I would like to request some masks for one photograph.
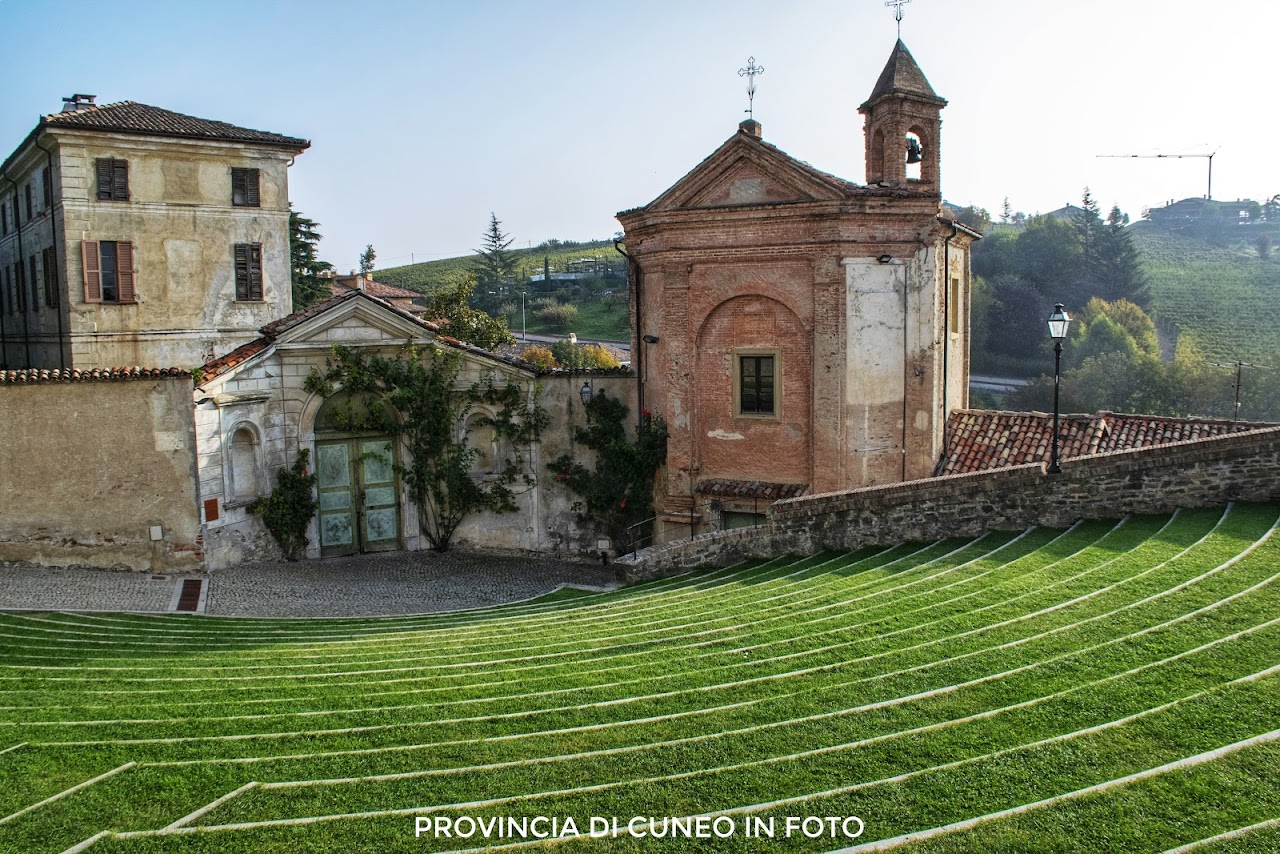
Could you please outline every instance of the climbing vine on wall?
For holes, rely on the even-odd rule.
[[[408,460],[396,466],[418,510],[421,530],[436,551],[446,551],[459,524],[472,512],[485,510],[501,514],[517,510],[514,486],[534,483],[529,466],[529,449],[550,420],[536,398],[514,382],[498,383],[490,372],[468,387],[458,386],[462,360],[458,353],[437,347],[421,348],[407,342],[394,357],[367,354],[337,344],[323,374],[315,369],[307,379],[306,388],[329,398],[340,385],[348,403],[338,408],[337,416],[341,430],[383,432],[400,438]],[[480,452],[467,442],[466,427],[490,427],[499,447],[511,451],[504,460],[496,460],[492,472],[480,477],[472,470]],[[477,405],[484,405],[485,413],[471,417]]]
[[[595,525],[607,535],[618,550],[626,546],[628,527],[653,517],[652,494],[655,474],[666,458],[667,428],[664,421],[643,411],[635,442],[628,440],[624,426],[629,410],[625,404],[602,390],[585,405],[587,426],[574,431],[575,441],[596,452],[594,467],[590,470],[566,454],[548,465],[558,481],[564,483],[582,499],[573,505],[580,523]]]
[[[309,449],[299,449],[298,458],[290,468],[284,468],[279,471],[277,486],[269,495],[257,498],[248,507],[249,511],[261,516],[264,524],[284,553],[287,560],[297,560],[302,556],[308,544],[306,530],[317,509],[317,503],[314,497],[316,474],[308,472]]]

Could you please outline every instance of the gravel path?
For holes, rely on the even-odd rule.
[[[250,564],[211,572],[206,578],[205,613],[212,615],[268,617],[312,617],[411,614],[486,607],[545,595],[566,584],[598,590],[617,586],[614,568],[539,558],[499,556],[453,550],[443,554],[432,552],[393,552],[309,561]],[[143,573],[80,568],[50,568],[8,564],[0,566],[0,610],[12,609],[168,612],[176,606],[176,591],[188,575],[155,576]]]

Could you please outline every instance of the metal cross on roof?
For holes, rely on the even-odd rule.
[[[901,35],[901,23],[903,19],[903,6],[912,1],[910,0],[886,0],[885,7],[895,7],[895,19],[897,22],[899,39]]]
[[[754,78],[758,75],[763,74],[764,70],[762,66],[756,66],[754,57],[749,57],[748,66],[738,71],[739,76],[747,76],[749,84],[746,90],[749,98],[749,108],[744,112],[748,112],[749,118],[753,118],[753,101],[755,90]]]

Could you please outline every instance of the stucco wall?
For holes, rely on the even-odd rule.
[[[727,565],[743,559],[930,540],[953,536],[976,536],[988,530],[1019,530],[1032,525],[1065,527],[1081,519],[1116,518],[1128,513],[1165,513],[1180,507],[1218,506],[1230,501],[1280,501],[1280,427],[1063,461],[1061,475],[1046,476],[1044,463],[780,501],[770,508],[768,524],[760,528],[698,535],[695,539],[654,547],[624,561],[633,580],[659,577],[702,565]]]
[[[0,516],[0,560],[122,568],[144,571],[195,570],[202,566],[195,484],[195,437],[191,417],[191,377],[182,376],[106,381],[0,383]],[[160,526],[160,540],[151,540],[150,526]]]

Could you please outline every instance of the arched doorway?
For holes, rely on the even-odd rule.
[[[332,556],[369,552],[395,550],[402,547],[395,441],[391,436],[358,428],[369,420],[367,403],[361,398],[340,394],[326,400],[317,414],[315,423],[317,484],[319,505],[318,522],[321,556]]]

